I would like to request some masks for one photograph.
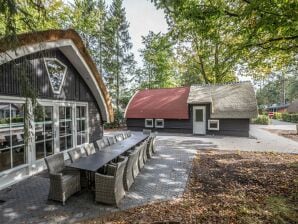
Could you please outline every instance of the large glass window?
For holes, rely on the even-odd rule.
[[[24,104],[20,103],[0,103],[0,172],[9,169],[26,163],[26,156],[24,142]]]
[[[77,106],[76,109],[76,122],[77,130],[76,128],[77,134],[77,145],[80,145],[86,143],[87,139],[87,126],[86,111],[86,107],[84,106]]]
[[[54,150],[53,144],[54,139],[53,124],[53,107],[49,106],[43,106],[42,109],[41,113],[37,113],[35,116],[35,147],[36,159],[40,159],[53,154]]]
[[[60,151],[65,151],[63,150],[69,149],[73,147],[73,139],[72,124],[73,120],[72,113],[72,107],[59,106],[59,133]]]

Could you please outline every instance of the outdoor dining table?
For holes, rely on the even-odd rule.
[[[133,134],[132,136],[124,140],[117,142],[114,144],[105,148],[101,151],[96,152],[96,153],[89,156],[80,158],[80,159],[66,166],[74,168],[91,172],[95,172],[106,164],[119,156],[128,150],[134,147],[149,137],[149,135],[139,134]]]

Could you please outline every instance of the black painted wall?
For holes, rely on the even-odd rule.
[[[210,119],[210,104],[198,104],[189,106],[189,112],[190,118],[186,120],[178,119],[164,119],[164,128],[151,128],[154,131],[164,132],[183,133],[193,133],[193,106],[206,106],[206,134],[211,135],[225,135],[230,136],[249,137],[249,119],[221,119],[211,118],[215,120],[219,120],[220,130],[218,131],[214,131],[208,130],[208,119]],[[127,119],[126,123],[129,130],[136,131],[141,131],[145,129],[151,129],[150,128],[145,128],[145,119]]]
[[[0,65],[0,95],[4,95],[22,97],[23,95],[21,89],[21,80],[25,80],[21,76],[26,78],[32,87],[36,92],[38,98],[45,99],[49,99],[75,101],[88,102],[90,135],[89,138],[91,143],[101,138],[103,134],[102,121],[100,111],[92,93],[83,79],[67,58],[63,54],[59,49],[51,49],[28,55],[7,63]],[[59,95],[53,93],[47,73],[43,58],[56,58],[67,66],[67,71],[62,89]]]

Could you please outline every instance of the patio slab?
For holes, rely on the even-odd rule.
[[[123,200],[118,208],[95,203],[93,194],[87,191],[83,191],[73,196],[67,201],[65,206],[53,201],[48,201],[47,197],[49,185],[49,179],[46,172],[31,177],[10,187],[0,191],[0,199],[3,203],[0,202],[0,223],[73,223],[85,219],[94,218],[109,212],[126,209],[132,207],[162,200],[168,200],[181,196],[185,188],[189,172],[191,168],[191,163],[199,144],[205,145],[208,144],[212,147],[210,143],[193,138],[191,139],[177,138],[173,136],[161,136],[157,138],[157,152],[152,159],[149,160],[137,178],[134,184]]]

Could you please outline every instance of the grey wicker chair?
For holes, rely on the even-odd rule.
[[[100,202],[106,204],[110,204],[115,205],[118,207],[120,200],[125,196],[125,192],[123,184],[123,176],[125,167],[127,163],[127,157],[122,157],[120,162],[118,162],[115,166],[113,165],[107,165],[107,175],[102,174],[98,173],[95,174],[95,200],[96,202]]]
[[[78,147],[72,150],[68,151],[68,154],[72,163],[81,158],[81,157],[85,157],[86,156],[85,152],[82,152],[81,148]]]
[[[103,140],[106,146],[109,146],[110,144],[108,140],[108,137],[104,137]]]
[[[156,153],[156,134],[153,134],[152,137],[153,139],[152,140],[151,151],[154,153]]]
[[[147,155],[148,140],[147,139],[141,144],[144,144],[143,152],[144,150],[143,154],[143,158],[144,164],[146,163],[148,158]]]
[[[103,150],[107,145],[105,143],[103,139],[98,140],[96,141],[97,147],[99,151]]]
[[[50,185],[48,199],[50,200],[54,200],[62,202],[64,206],[66,200],[72,195],[77,192],[81,190],[80,179],[80,172],[74,169],[67,169],[65,168],[63,152],[59,154],[56,154],[45,158],[45,161],[48,169],[50,180]]]
[[[143,134],[150,135],[151,134],[151,130],[149,129],[143,129]]]
[[[93,143],[88,143],[90,144],[86,144],[84,147],[84,149],[87,155],[88,156],[93,154],[97,152],[96,151]]]
[[[138,156],[139,151],[135,150],[128,154],[128,158],[126,167],[125,167],[123,180],[124,188],[127,192],[129,190],[134,181],[133,169],[134,163]]]
[[[139,156],[141,148],[140,146],[136,147],[135,148],[136,155],[133,159],[133,175],[134,179],[136,178],[140,171],[138,163],[139,163]]]
[[[124,139],[122,135],[123,134],[119,134],[115,136],[116,140],[118,141],[122,141]]]
[[[116,143],[115,137],[113,135],[112,137],[108,137],[109,145],[112,145]]]
[[[147,151],[147,156],[149,159],[152,158],[153,151],[152,150],[153,138],[151,135],[148,140],[147,147],[146,153]]]
[[[82,152],[81,148],[78,147],[70,151],[68,151],[68,154],[72,163],[81,158],[82,157],[86,157],[86,151]],[[85,188],[88,187],[88,173],[82,170],[81,169],[80,174],[81,187]]]
[[[143,142],[140,146],[140,151],[139,155],[138,164],[140,171],[144,166],[144,154],[143,156],[144,153],[145,145]]]

